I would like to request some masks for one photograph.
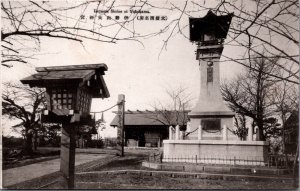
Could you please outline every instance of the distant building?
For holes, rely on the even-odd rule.
[[[287,120],[285,124],[284,123],[285,128],[284,132],[285,134],[285,138],[284,142],[285,146],[285,152],[288,154],[295,154],[296,152],[299,135],[299,111],[294,111]]]
[[[172,125],[174,128],[177,124],[182,128],[186,128],[186,124],[188,120],[187,114],[189,111],[182,112],[176,111],[138,111],[140,110],[134,111],[129,111],[129,110],[125,112],[125,146],[130,147],[162,147],[162,140],[169,138],[169,127]],[[114,127],[119,126],[119,119],[118,115],[116,115],[110,125]]]

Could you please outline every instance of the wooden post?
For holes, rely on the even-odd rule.
[[[121,155],[123,158],[124,154],[124,149],[125,133],[125,95],[122,95],[123,99],[122,110],[122,155]]]
[[[119,122],[119,126],[117,134],[118,137],[117,138],[118,141],[116,142],[118,143],[117,148],[118,151],[117,154],[118,155],[123,157],[124,155],[124,133],[125,111],[125,95],[121,94],[119,94],[118,97],[118,108]]]
[[[66,184],[68,189],[74,189],[74,184],[75,164],[75,150],[76,146],[75,133],[75,127],[70,125],[71,124],[63,124],[62,130],[61,143],[61,149],[60,160],[61,158],[60,167],[60,172],[62,173],[63,179],[63,186],[64,188]]]

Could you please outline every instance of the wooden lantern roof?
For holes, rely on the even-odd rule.
[[[87,65],[75,65],[63,66],[41,67],[36,68],[37,73],[23,79],[20,81],[24,84],[28,84],[32,87],[40,87],[45,88],[61,86],[72,87],[77,87],[81,84],[83,84],[90,80],[90,87],[92,91],[92,97],[99,98],[106,98],[110,96],[105,82],[103,76],[107,70],[106,64],[91,64]]]
[[[214,14],[210,9],[207,14],[207,15],[202,18],[189,18],[190,34],[190,41],[201,41],[201,35],[206,34],[210,34],[214,33],[215,37],[219,39],[223,39],[226,38],[229,28],[233,15],[233,13],[226,15],[218,16]]]

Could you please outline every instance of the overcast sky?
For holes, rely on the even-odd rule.
[[[17,81],[35,72],[34,68],[41,66],[50,66],[73,65],[104,63],[109,67],[104,77],[111,96],[107,99],[94,99],[92,103],[92,111],[101,111],[115,104],[118,98],[118,94],[125,94],[126,104],[126,109],[134,110],[138,110],[152,109],[151,105],[157,100],[163,100],[168,101],[165,91],[166,87],[175,89],[181,85],[188,88],[196,102],[200,91],[200,74],[197,61],[195,55],[196,45],[191,43],[187,38],[189,34],[188,26],[183,29],[183,35],[178,33],[172,36],[168,42],[167,47],[160,53],[164,40],[166,40],[169,34],[168,32],[157,36],[145,39],[140,39],[143,44],[131,41],[119,41],[115,44],[97,42],[88,40],[83,43],[84,47],[79,43],[67,40],[57,39],[42,38],[39,56],[29,64],[20,64],[8,69],[3,67],[2,74],[2,80],[6,81],[10,80]],[[136,21],[136,30],[142,33],[161,30],[167,22],[180,15],[180,11],[166,11],[150,10],[150,15],[168,15],[168,21]],[[241,72],[241,66],[231,62],[221,62],[221,79],[229,79]],[[114,116],[111,111],[118,109],[114,108],[103,115],[107,123],[108,122],[106,130],[100,136],[116,136],[116,130],[109,126],[109,124]],[[225,46],[223,54],[230,55],[242,55],[238,48],[234,48]],[[206,11],[191,13],[193,17],[202,17],[208,12]],[[186,26],[188,23],[188,17],[186,16],[180,20],[180,26]],[[183,7],[184,1],[174,1],[178,7]],[[84,15],[89,16],[92,10],[87,10]],[[9,126],[10,122],[5,121],[3,126]],[[93,22],[87,20],[85,24],[88,26]],[[204,1],[199,1],[199,3],[204,3]]]

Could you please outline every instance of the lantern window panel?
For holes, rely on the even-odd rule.
[[[79,100],[78,98],[79,104],[78,102],[79,110],[82,112],[88,112],[89,110],[90,97],[91,97],[86,89],[81,89],[79,93]]]
[[[60,109],[60,106],[59,108],[56,106],[54,105],[61,105],[63,109],[72,109],[73,95],[71,91],[72,90],[63,89],[59,89],[55,88],[57,89],[52,89],[50,97],[51,97],[51,100],[53,109]],[[70,104],[70,108],[69,106]]]

